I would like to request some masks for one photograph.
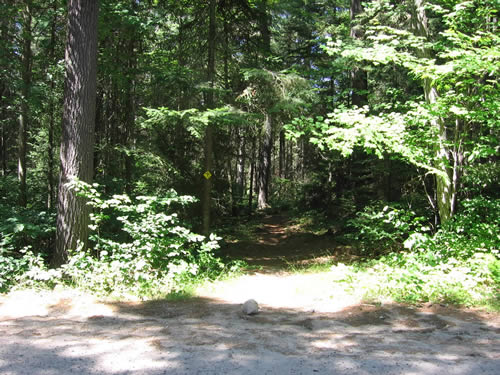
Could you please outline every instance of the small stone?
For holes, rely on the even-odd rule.
[[[243,304],[242,308],[242,312],[248,315],[253,315],[258,313],[259,309],[259,307],[257,303],[254,299],[249,299]]]

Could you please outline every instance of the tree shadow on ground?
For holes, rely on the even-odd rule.
[[[264,273],[275,273],[288,270],[291,266],[330,261],[339,257],[345,249],[336,243],[334,236],[327,234],[320,235],[297,229],[286,215],[268,215],[263,216],[259,224],[247,228],[254,234],[243,241],[228,244],[220,251],[222,255],[234,260],[244,260],[249,266],[249,271],[258,271]]]
[[[403,373],[422,374],[444,373],[463,374],[497,374],[500,349],[498,322],[488,314],[471,311],[462,311],[436,306],[419,309],[395,305],[386,306],[356,305],[335,313],[319,313],[290,309],[263,308],[259,314],[252,316],[242,314],[240,304],[230,304],[216,300],[196,298],[184,301],[117,302],[107,304],[115,311],[110,315],[93,315],[86,317],[69,317],[66,312],[55,308],[43,317],[34,316],[0,321],[0,329],[3,333],[0,343],[0,374],[57,374],[74,372],[81,374],[202,374],[311,374],[315,373],[330,374],[352,373],[359,374],[399,374]]]

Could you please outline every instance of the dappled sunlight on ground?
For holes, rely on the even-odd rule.
[[[319,256],[333,246],[329,237],[286,231],[286,218],[267,217],[254,242],[227,248],[229,255],[253,260],[251,272],[235,278],[205,285],[197,290],[198,297],[175,301],[163,300],[145,301],[105,301],[79,291],[60,289],[53,291],[17,291],[0,298],[0,374],[37,374],[56,375],[68,373],[89,374],[247,374],[251,375],[270,374],[416,374],[497,375],[500,362],[500,314],[428,304],[418,308],[390,303],[376,304],[361,301],[362,290],[345,290],[338,268],[316,273],[295,273],[290,271],[290,258],[295,264],[330,260],[332,255]],[[242,310],[242,303],[253,298],[259,303],[260,311],[255,315],[247,315]]]
[[[46,315],[0,316],[0,374],[59,374],[63,373],[98,374],[211,374],[316,373],[397,374],[430,374],[440,372],[458,374],[496,374],[500,357],[500,321],[498,315],[434,306],[416,308],[394,305],[377,306],[368,304],[356,304],[334,312],[307,311],[303,308],[263,306],[259,314],[251,316],[242,313],[240,303],[223,302],[216,298],[197,298],[178,301],[118,302],[100,302],[82,294],[75,294],[71,300],[67,300],[67,294],[54,292],[51,296],[44,292]],[[18,302],[13,295],[2,299],[7,305]],[[44,299],[33,295],[38,304]],[[75,308],[82,309],[79,316]],[[87,315],[94,309],[95,315]],[[65,306],[54,310],[54,306]]]
[[[8,297],[4,296],[0,296],[0,317],[6,317],[15,318],[25,316],[35,316],[58,315],[88,317],[96,314],[107,315],[112,314],[112,310],[106,305],[98,302],[98,298],[94,296],[71,289],[59,289],[55,292],[47,290],[42,290],[37,292],[32,290],[20,290],[11,292]]]
[[[257,300],[260,304],[275,308],[293,308],[307,311],[312,310],[320,312],[335,312],[361,301],[361,293],[358,295],[346,292],[335,280],[335,275],[327,273],[295,274],[267,274],[255,273],[251,275],[246,275],[230,280],[206,285],[198,289],[197,296],[215,298],[228,303],[242,303],[251,298]]]

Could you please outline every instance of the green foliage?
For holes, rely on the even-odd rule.
[[[312,100],[312,92],[308,81],[294,73],[288,72],[275,72],[265,69],[258,69],[252,68],[243,71],[243,76],[248,85],[243,91],[238,98],[239,101],[258,113],[263,113],[267,112],[272,113],[297,114],[302,112]]]
[[[398,107],[406,107],[406,113],[391,112],[387,113],[381,112],[377,115],[371,113],[368,107],[350,109],[340,108],[329,114],[327,119],[313,123],[309,129],[312,133],[311,142],[321,149],[336,150],[346,157],[352,154],[355,147],[362,147],[368,154],[372,153],[381,158],[389,154],[402,159],[411,164],[435,173],[440,173],[432,166],[433,156],[432,150],[435,145],[434,134],[427,127],[427,120],[429,120],[429,112],[422,106],[415,103],[409,103]],[[391,110],[392,105],[388,105],[384,110]]]
[[[0,224],[0,291],[5,291],[21,280],[23,274],[31,270],[36,266],[43,264],[43,258],[47,253],[52,242],[55,232],[55,217],[53,213],[31,209],[26,209],[9,205],[7,201],[0,201],[0,216],[4,219]]]
[[[472,199],[467,199],[462,201],[462,210],[453,219],[439,230],[432,239],[434,248],[441,253],[453,254],[461,259],[466,259],[476,253],[481,252],[493,254],[497,253],[500,249],[500,233],[498,229],[498,217],[500,217],[500,199],[487,199],[479,196]]]
[[[39,287],[43,288],[55,286],[61,279],[62,274],[60,269],[49,269],[44,259],[41,254],[35,254],[30,250],[26,248],[21,250],[15,255],[7,253],[0,253],[0,292],[7,292],[14,287],[22,288],[31,287]]]
[[[29,261],[28,257],[21,255],[22,256],[17,255],[17,256],[2,249],[0,253],[0,292],[5,292],[9,290],[13,285],[15,283],[18,276],[24,274],[28,269]]]
[[[190,200],[167,191],[171,187],[183,194],[198,194],[203,180],[203,134],[208,123],[214,126],[214,162],[212,198],[217,220],[230,222],[227,231],[251,242],[256,222],[244,222],[235,227],[234,220],[221,217],[233,207],[247,207],[250,171],[258,166],[264,133],[259,131],[263,113],[273,116],[272,182],[268,193],[274,209],[295,210],[309,217],[297,224],[319,232],[331,217],[339,228],[350,218],[343,240],[356,244],[362,257],[387,255],[378,262],[358,267],[366,274],[377,273],[375,266],[392,277],[373,282],[371,290],[388,291],[402,300],[472,300],[468,288],[477,274],[480,287],[492,288],[499,278],[498,199],[500,168],[498,161],[500,96],[498,74],[500,66],[497,0],[423,0],[430,29],[415,28],[419,21],[414,1],[373,0],[364,4],[365,12],[350,20],[348,2],[291,0],[287,1],[220,1],[217,8],[215,82],[207,83],[207,1],[112,1],[102,1],[99,24],[99,71],[96,119],[95,179],[105,186],[107,194],[125,190],[131,195],[156,195],[164,198],[116,196],[107,200],[88,188],[89,200],[94,206],[92,248],[75,251],[66,270],[49,270],[44,262],[53,245],[54,217],[45,207],[48,193],[47,171],[57,177],[56,155],[61,111],[64,77],[64,28],[66,11],[63,2],[41,2],[42,6],[32,6],[32,50],[27,167],[28,209],[16,207],[19,184],[16,177],[18,123],[23,87],[22,44],[26,31],[22,2],[0,2],[0,124],[2,131],[0,197],[0,289],[4,291],[16,283],[51,286],[66,277],[95,291],[146,295],[178,290],[180,296],[193,279],[218,276],[224,266],[214,256],[217,239],[200,239],[180,219],[196,211]],[[439,229],[426,225],[432,210],[420,210],[435,194],[435,177],[444,176],[449,168],[455,168],[457,180],[457,215]],[[352,73],[358,69],[367,73],[367,107],[352,108]],[[373,198],[397,202],[411,184],[413,211],[400,204],[375,203]],[[269,27],[271,49],[262,53],[262,26]],[[216,109],[206,110],[206,93],[214,93]],[[437,94],[432,103],[422,94],[431,85]],[[287,123],[288,140],[281,142],[281,125]],[[437,157],[436,150],[442,148],[449,157]],[[348,36],[353,29],[360,32],[355,40]],[[353,267],[353,280],[362,278]]]
[[[0,204],[0,214],[4,219],[0,226],[0,247],[6,251],[15,252],[23,248],[31,248],[37,252],[46,252],[49,244],[53,239],[55,231],[55,214],[47,212],[8,206]]]
[[[361,255],[366,256],[374,256],[393,251],[401,250],[406,239],[413,234],[417,233],[421,234],[425,234],[429,232],[430,228],[425,217],[419,216],[412,210],[403,208],[398,205],[385,206],[383,202],[379,202],[368,206],[358,213],[355,218],[351,219],[347,222],[347,233],[342,237],[349,242],[357,243]]]
[[[476,197],[475,199],[465,200],[461,212],[433,235],[425,224],[426,220],[410,211],[386,207],[381,210],[374,207],[368,207],[349,223],[356,231],[346,236],[361,242],[361,249],[371,256],[385,252],[379,250],[394,250],[401,249],[403,245],[412,252],[393,251],[377,259],[351,266],[345,279],[351,287],[363,288],[366,297],[378,299],[391,298],[397,301],[416,303],[429,301],[450,303],[464,305],[478,305],[485,304],[498,309],[498,296],[500,285],[500,262],[499,258],[500,240],[497,222],[500,212],[499,200]]]
[[[496,285],[499,285],[500,287],[500,260],[498,259],[494,259],[488,264],[488,268]]]
[[[406,248],[415,251],[429,250],[441,257],[455,256],[459,259],[464,260],[479,252],[492,253],[500,249],[500,236],[496,218],[500,217],[500,199],[485,199],[481,197],[462,201],[462,210],[450,221],[433,234],[427,218],[417,215],[414,211],[402,208],[397,205],[383,206],[382,202],[365,207],[356,217],[348,221],[347,227],[348,233],[344,235],[344,239],[357,242],[363,255],[371,256],[394,250]]]
[[[406,103],[393,103],[389,91],[383,103],[373,103],[364,108],[336,108],[326,120],[309,121],[306,127],[313,134],[312,141],[320,147],[339,151],[346,156],[351,154],[354,146],[359,146],[382,157],[385,152],[395,155],[412,164],[448,180],[446,173],[452,161],[443,159],[441,154],[436,154],[436,150],[440,148],[465,158],[472,168],[479,160],[498,154],[499,106],[500,101],[497,75],[500,65],[500,57],[498,50],[500,40],[490,20],[494,19],[495,6],[493,0],[479,3],[467,1],[433,2],[428,5],[430,21],[429,30],[414,30],[403,25],[400,20],[416,17],[407,6],[396,6],[385,0],[379,0],[366,4],[364,40],[342,40],[330,41],[325,48],[335,61],[340,60],[350,67],[362,65],[366,71],[377,71],[382,67],[391,66],[402,70],[408,80],[419,82],[426,91],[427,98],[409,96]],[[460,171],[461,163],[453,166]]]
[[[345,284],[345,289],[361,296],[367,300],[383,302],[392,301],[411,303],[433,302],[469,306],[484,306],[494,309],[499,309],[498,292],[499,285],[498,278],[498,260],[492,254],[477,253],[466,260],[461,260],[451,256],[438,259],[432,250],[426,250],[410,253],[390,253],[375,261],[362,262],[349,265],[339,264],[332,266],[330,270],[336,274],[338,281]]]
[[[472,306],[484,305],[494,309],[499,309],[500,267],[499,253],[500,243],[497,220],[500,214],[499,199],[476,198],[462,201],[462,209],[454,218],[436,232],[432,234],[425,218],[417,215],[413,211],[378,204],[367,207],[349,222],[350,232],[344,237],[358,242],[361,254],[371,256],[384,254],[376,260],[365,261],[349,266],[332,267],[333,272],[342,272],[343,276],[338,277],[346,283],[346,288],[363,294],[364,298],[382,301],[388,299],[402,302],[419,303],[427,301]],[[403,245],[412,252],[402,251]]]
[[[71,254],[68,264],[63,266],[64,272],[78,286],[102,293],[110,293],[121,295],[129,293],[143,297],[166,295],[173,291],[180,291],[195,280],[214,279],[227,269],[220,259],[214,256],[214,251],[219,247],[218,242],[219,238],[212,234],[209,239],[194,233],[182,224],[175,209],[193,202],[194,198],[187,196],[178,196],[173,190],[161,198],[153,196],[139,196],[133,200],[125,195],[116,195],[109,199],[103,199],[96,187],[76,181],[73,186],[78,192],[88,198],[95,211],[92,215],[91,238],[95,245],[92,250],[78,249]],[[107,234],[104,230],[115,216],[125,240],[115,240],[119,236]]]
[[[205,127],[210,123],[222,125],[247,125],[249,115],[233,107],[228,106],[214,109],[209,109],[205,111],[200,111],[194,108],[180,111],[162,107],[157,109],[147,108],[146,111],[147,119],[142,124],[144,129],[150,130],[155,128],[166,129],[174,124],[181,123],[186,129],[190,135],[197,139],[202,139]]]
[[[471,196],[480,195],[496,197],[500,189],[500,161],[492,161],[490,162],[480,163],[475,165],[471,168],[466,168],[466,173],[463,178],[464,190]]]

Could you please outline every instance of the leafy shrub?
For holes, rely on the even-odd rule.
[[[382,299],[386,297],[394,300],[414,303],[430,301],[467,305],[479,305],[484,304],[494,308],[500,306],[499,298],[500,284],[500,262],[499,258],[500,236],[498,229],[498,217],[500,217],[500,200],[478,198],[463,200],[461,211],[433,235],[424,224],[424,220],[407,211],[386,207],[381,210],[375,206],[368,207],[349,223],[357,231],[348,235],[361,243],[360,248],[366,253],[372,255],[384,249],[396,250],[387,253],[378,259],[349,266],[347,274],[344,270],[344,280],[351,287],[361,291],[366,298]],[[402,243],[410,252],[400,251]]]
[[[488,268],[491,273],[493,279],[496,284],[500,287],[500,260],[498,259],[494,259],[488,264]]]
[[[426,218],[419,216],[414,212],[396,205],[391,206],[385,205],[380,201],[366,207],[354,218],[348,221],[347,226],[348,233],[343,236],[347,240],[356,243],[362,255],[369,256],[374,256],[402,249],[404,242],[411,233],[425,233],[431,230],[426,224]]]
[[[7,251],[11,253],[18,253],[21,249],[30,248],[37,253],[45,253],[53,240],[55,232],[55,214],[44,211],[36,211],[36,210],[10,206],[1,202],[0,205],[0,215],[3,219],[0,223],[0,251]]]
[[[54,214],[42,211],[38,212],[34,210],[8,206],[3,200],[0,204],[0,216],[4,219],[0,223],[0,292],[5,292],[16,283],[19,282],[23,275],[37,265],[43,264],[43,258],[52,242],[55,231],[55,218]]]
[[[17,276],[23,274],[28,268],[29,263],[25,257],[21,256],[14,256],[6,252],[2,251],[0,254],[0,292],[6,292],[14,283]]]
[[[448,253],[463,259],[467,258],[478,252],[483,252],[490,253],[494,250],[500,249],[500,233],[498,223],[498,219],[500,216],[500,199],[487,199],[480,196],[472,199],[463,200],[461,210],[455,217],[444,225],[436,234],[433,239],[434,245],[439,251]]]
[[[476,254],[468,260],[460,260],[449,258],[445,261],[437,263],[431,251],[420,251],[413,253],[400,252],[388,254],[376,260],[357,263],[348,266],[341,264],[332,267],[330,271],[340,275],[339,281],[344,283],[347,290],[367,300],[383,301],[387,300],[410,303],[435,302],[469,306],[487,305],[498,310],[498,280],[490,268],[497,266],[497,261],[494,255],[481,253]]]
[[[103,199],[95,187],[81,182],[75,182],[74,187],[79,193],[87,197],[95,210],[91,217],[92,223],[91,228],[93,232],[91,236],[94,246],[92,250],[78,249],[71,254],[68,264],[64,266],[64,273],[79,286],[99,292],[121,294],[131,293],[142,296],[156,296],[179,290],[194,280],[218,277],[225,268],[224,263],[213,254],[218,247],[218,237],[211,235],[209,239],[194,233],[181,223],[177,213],[173,212],[175,207],[179,208],[194,201],[193,197],[176,195],[175,191],[170,191],[165,197],[139,196],[133,200],[125,195],[115,195],[109,199]],[[126,236],[112,236],[105,233],[104,229],[114,215]],[[119,241],[115,238],[126,238]]]
[[[13,286],[26,287],[52,287],[60,281],[62,275],[60,270],[49,269],[44,259],[41,254],[36,254],[26,248],[14,255],[4,254],[0,254],[0,292],[8,292]]]

